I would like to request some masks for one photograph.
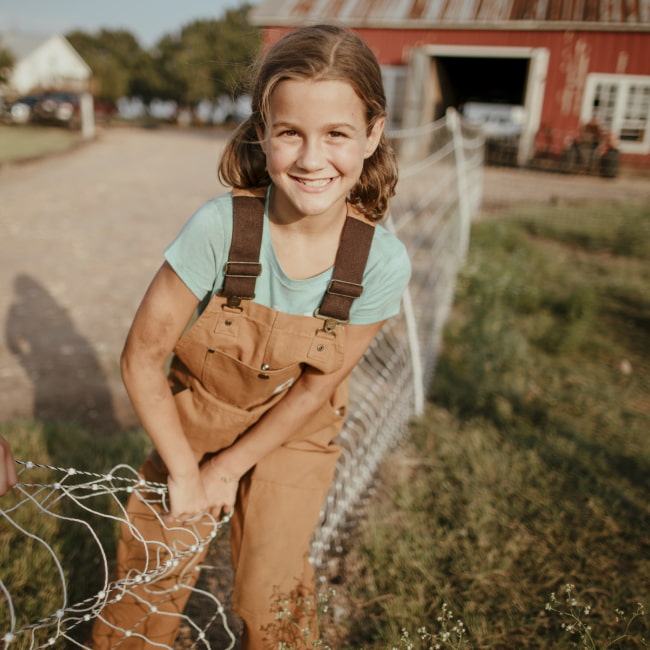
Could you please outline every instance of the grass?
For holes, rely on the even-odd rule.
[[[454,313],[448,325],[426,415],[412,425],[412,439],[386,462],[381,489],[362,528],[360,541],[348,552],[345,633],[335,630],[335,648],[383,648],[400,647],[543,648],[647,648],[650,626],[636,603],[650,604],[650,365],[650,248],[648,206],[624,206],[611,209],[587,208],[569,217],[559,209],[536,210],[475,224],[468,261],[459,280]],[[419,640],[417,629],[439,630],[444,606],[466,627],[462,642]],[[581,602],[589,633],[582,632],[569,613],[573,602]],[[558,597],[568,584],[573,594],[566,603]]]
[[[36,158],[41,156],[66,151],[83,140],[80,132],[59,127],[15,126],[0,125],[0,164],[8,162],[18,162]]]
[[[50,494],[29,490],[57,516],[46,515],[36,506],[25,503],[12,512],[12,507],[24,495],[14,490],[4,496],[0,505],[19,527],[46,541],[62,565],[57,565],[47,547],[34,537],[29,537],[0,517],[0,574],[12,598],[16,616],[14,630],[53,614],[66,603],[70,606],[98,592],[106,575],[103,557],[97,552],[97,543],[86,524],[90,525],[106,550],[110,571],[118,530],[112,519],[90,515],[85,508],[92,508],[115,516],[120,512],[116,503],[103,492],[84,499],[84,507],[77,506],[72,500],[60,498],[60,493],[55,491]],[[12,451],[18,460],[37,459],[39,464],[65,468],[73,467],[88,472],[105,473],[121,462],[137,467],[144,457],[148,444],[144,432],[128,432],[107,436],[92,435],[76,426],[63,423],[17,420],[0,425],[0,434],[11,441]],[[35,468],[25,471],[20,478],[20,482],[46,485],[61,480],[61,474],[48,469]],[[0,602],[0,637],[11,628],[8,603],[2,598]],[[10,647],[17,648],[28,647],[27,639],[21,637]],[[36,630],[35,637],[45,644],[48,637]],[[58,519],[58,515],[76,519],[81,523]],[[74,479],[66,479],[66,486],[74,486]],[[85,630],[76,630],[83,636]]]

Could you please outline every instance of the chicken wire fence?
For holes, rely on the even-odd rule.
[[[231,584],[226,535],[227,519],[183,529],[179,544],[151,546],[144,569],[130,572],[124,580],[112,581],[111,570],[119,524],[129,524],[125,508],[126,497],[134,493],[149,506],[166,506],[167,485],[144,482],[133,468],[122,464],[101,474],[40,464],[35,461],[18,461],[19,483],[0,503],[0,634],[5,648],[87,647],[88,629],[107,603],[119,600],[137,587],[137,597],[146,602],[146,594],[180,564],[201,574],[194,587],[181,579],[174,589],[191,589],[191,596],[183,615],[175,647],[236,648],[237,622],[227,609]],[[407,246],[414,271],[401,314],[386,324],[352,374],[349,413],[337,441],[343,451],[312,542],[312,561],[322,576],[327,563],[344,545],[346,534],[386,452],[405,436],[410,420],[422,412],[427,387],[433,375],[442,330],[452,302],[457,271],[467,251],[471,220],[481,206],[484,140],[481,134],[451,111],[442,119],[417,129],[389,133],[400,155],[400,180],[387,225]],[[209,544],[211,551],[199,567],[190,560]],[[139,636],[134,630],[123,630],[123,640]],[[152,647],[166,647],[143,638]]]

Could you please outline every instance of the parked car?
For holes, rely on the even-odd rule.
[[[78,128],[81,122],[80,109],[80,97],[77,93],[61,92],[49,92],[42,95],[39,101],[36,102],[32,110],[32,122],[35,122],[64,125],[72,128]]]
[[[16,124],[24,124],[30,122],[32,117],[34,106],[42,99],[43,95],[39,94],[35,94],[33,95],[28,95],[20,98],[11,103],[6,107],[5,116],[6,121]]]
[[[486,139],[494,139],[517,136],[521,135],[524,119],[524,107],[519,105],[479,102],[468,102],[463,106],[462,113],[467,120],[482,127]]]
[[[481,127],[485,137],[485,159],[487,164],[491,164],[513,166],[517,164],[518,145],[525,119],[525,111],[522,105],[481,102],[466,102],[462,109],[463,117],[470,122]]]

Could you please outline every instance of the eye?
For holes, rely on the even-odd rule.
[[[343,133],[339,131],[330,131],[329,133],[330,137],[335,138],[343,138],[347,136]]]
[[[298,135],[297,131],[292,129],[285,129],[280,132],[279,135],[283,137],[294,137]]]

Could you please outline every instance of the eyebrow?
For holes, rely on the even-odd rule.
[[[342,129],[347,129],[357,131],[357,127],[350,123],[344,122],[337,123],[332,123],[325,125],[325,131],[334,131]],[[298,130],[294,123],[286,121],[280,121],[272,124],[271,128],[275,129],[280,128],[286,128]]]

